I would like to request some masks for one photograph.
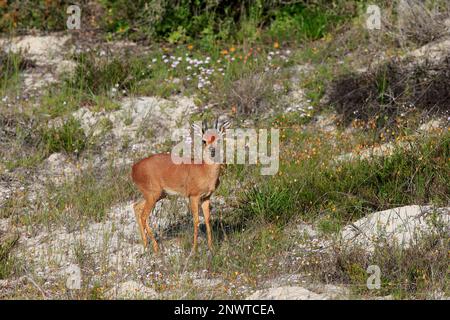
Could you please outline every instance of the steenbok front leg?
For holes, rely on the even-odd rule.
[[[190,197],[191,210],[193,215],[194,230],[193,243],[193,250],[196,251],[197,249],[198,228],[199,224],[199,203],[200,197]]]
[[[211,251],[212,251],[213,247],[212,243],[212,239],[210,223],[210,200],[209,198],[205,200],[204,200],[201,206],[202,206],[202,209],[205,220],[207,234],[208,246]]]
[[[136,218],[138,225],[141,238],[144,248],[147,246],[147,240],[144,227],[141,222],[140,215],[141,217],[141,213],[145,204],[145,200],[139,202],[134,204],[133,207]]]
[[[140,220],[141,218],[141,224],[144,225],[146,231],[152,242],[154,252],[158,254],[158,245],[155,238],[152,230],[149,225],[149,218],[152,211],[156,203],[159,198],[159,196],[147,196],[144,208],[141,213]]]

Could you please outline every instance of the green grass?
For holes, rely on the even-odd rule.
[[[16,234],[15,236],[3,237],[0,241],[0,279],[5,279],[9,277],[15,270],[16,266],[16,261],[12,253],[13,250],[17,243],[19,237]]]
[[[347,284],[355,296],[361,297],[385,296],[390,295],[395,299],[428,299],[432,293],[448,293],[448,242],[445,238],[445,231],[441,230],[440,234],[431,235],[407,249],[403,249],[388,243],[379,242],[373,253],[369,254],[358,248],[344,248],[336,244],[331,252],[321,255],[317,264],[302,266],[302,271],[311,273],[319,280],[333,281]],[[380,289],[368,290],[366,283],[368,275],[366,271],[369,265],[376,265],[380,267],[381,273]]]
[[[32,62],[24,58],[23,52],[10,52],[6,53],[2,51],[0,54],[0,78],[3,87],[9,81],[16,79],[20,71],[24,70],[28,67],[32,66]]]
[[[386,246],[379,246],[372,257],[357,251],[348,252],[338,247],[329,256],[322,253],[307,253],[304,257],[310,266],[283,263],[299,245],[309,241],[289,233],[299,220],[313,223],[325,238],[332,238],[344,225],[373,211],[409,204],[427,204],[448,205],[450,190],[449,131],[412,139],[410,150],[398,149],[392,156],[330,164],[331,159],[339,154],[381,142],[379,128],[354,128],[352,135],[347,135],[339,128],[329,135],[310,128],[313,117],[323,107],[320,102],[332,79],[354,67],[355,60],[362,59],[361,54],[348,54],[370,46],[372,38],[358,26],[340,39],[340,26],[366,7],[361,3],[317,1],[310,5],[277,3],[270,9],[264,1],[244,1],[242,11],[223,3],[213,4],[207,8],[198,2],[180,1],[175,5],[162,1],[167,10],[150,24],[152,4],[144,9],[143,2],[103,1],[100,5],[108,9],[97,21],[107,39],[126,38],[150,45],[144,53],[102,55],[96,50],[73,56],[78,63],[75,73],[46,89],[38,99],[21,103],[34,121],[17,122],[14,134],[9,133],[2,147],[1,167],[9,170],[38,168],[40,162],[54,152],[63,152],[86,160],[103,150],[88,147],[94,142],[70,114],[81,107],[97,112],[119,110],[121,98],[131,96],[158,96],[167,98],[175,95],[194,96],[197,106],[214,105],[191,119],[211,118],[220,113],[232,114],[237,124],[250,118],[260,126],[281,127],[282,139],[279,174],[271,177],[260,177],[259,166],[230,165],[221,177],[221,184],[215,195],[225,198],[226,206],[214,209],[224,214],[223,225],[215,218],[213,222],[215,254],[204,254],[207,248],[202,231],[199,254],[191,256],[192,226],[190,215],[181,227],[159,241],[180,245],[182,252],[157,266],[163,277],[147,280],[159,291],[166,290],[164,279],[178,279],[184,291],[173,294],[175,298],[210,298],[207,292],[182,279],[185,270],[197,273],[206,269],[213,276],[224,280],[224,285],[214,289],[210,297],[241,298],[237,287],[257,288],[266,280],[288,273],[313,273],[319,281],[350,285],[357,296],[393,294],[395,298],[420,297],[434,289],[446,290],[448,244],[434,237],[405,252]],[[29,227],[30,233],[47,225],[49,233],[57,226],[65,226],[69,232],[90,223],[105,221],[106,215],[114,205],[125,203],[140,196],[129,176],[129,166],[118,168],[110,158],[108,168],[86,168],[72,180],[56,185],[47,182],[43,193],[31,210],[27,192],[18,192],[2,205],[0,218],[11,218],[12,224]],[[102,299],[106,297],[103,291],[115,281],[102,274],[93,282],[89,276],[98,276],[92,257],[83,243],[75,243],[72,248],[76,261],[88,275],[80,293],[67,293],[62,279],[54,294],[78,298]],[[306,63],[314,66],[299,79],[309,104],[314,107],[304,113],[267,114],[276,105],[279,97],[273,88],[276,83],[284,95],[296,88],[285,68]],[[35,6],[29,2],[26,10],[19,8],[18,28],[36,27],[46,29],[64,28],[64,10],[56,3]],[[0,56],[0,97],[20,95],[20,73],[30,65],[20,53]],[[0,245],[0,278],[10,278],[15,274],[17,263],[14,253],[16,238],[2,238]],[[383,290],[369,293],[365,288],[367,264],[379,264],[383,271]],[[215,69],[208,77],[210,84],[199,88],[197,78],[200,68],[188,63],[186,57],[210,62],[200,64],[206,69]],[[390,84],[384,72],[375,81],[378,102],[383,103]],[[416,129],[418,121],[409,117],[407,127],[400,128],[395,133],[410,134]],[[158,134],[153,128],[138,128],[137,136],[151,139]],[[112,122],[105,117],[99,124],[102,134],[111,130]],[[254,85],[256,76],[267,73],[263,85]],[[47,126],[47,120],[57,118],[62,121],[61,126]],[[4,19],[0,24],[0,30],[15,28]],[[24,285],[18,291],[26,297],[33,296]],[[8,109],[13,118],[22,119],[22,113]],[[172,144],[168,139],[158,150],[169,150]],[[149,252],[148,261],[153,267],[156,258]],[[2,113],[10,106],[0,102]],[[124,124],[131,125],[131,118],[125,117]],[[0,7],[0,17],[9,10]],[[180,61],[176,67],[170,67],[174,61]],[[285,58],[287,48],[293,53]],[[18,7],[14,1],[10,8]]]
[[[113,90],[120,92],[124,90],[130,91],[138,81],[149,77],[150,73],[145,60],[129,56],[121,57],[116,56],[111,58],[112,59],[99,57],[97,52],[89,52],[80,54],[74,58],[77,63],[74,75],[70,78],[66,80],[69,87],[78,88],[83,91],[93,95],[105,94],[108,95]]]
[[[245,103],[251,97],[258,96],[252,100],[264,101],[269,105],[273,95],[269,89],[269,84],[273,81],[283,82],[285,75],[271,75],[278,68],[288,65],[287,58],[284,53],[287,48],[274,49],[269,46],[251,47],[231,45],[222,48],[218,47],[208,51],[196,46],[178,45],[176,46],[163,46],[162,50],[155,49],[148,53],[132,56],[126,55],[100,56],[98,52],[92,51],[78,55],[74,59],[79,63],[73,76],[68,77],[60,88],[50,92],[43,103],[42,112],[49,114],[53,117],[63,115],[76,109],[81,105],[88,105],[94,110],[102,109],[109,110],[114,109],[115,105],[112,100],[131,95],[168,97],[172,95],[181,94],[189,96],[196,95],[201,104],[214,104],[230,110],[232,106]],[[264,86],[259,86],[253,90],[243,92],[248,99],[237,100],[235,91],[241,87],[254,82],[254,78],[262,75],[265,70],[270,70],[265,76]],[[269,61],[269,52],[271,57]]]
[[[293,5],[288,5],[275,13],[275,17],[270,26],[268,32],[271,36],[277,39],[288,39],[295,40],[300,39],[304,41],[307,40],[316,40],[321,38],[329,31],[331,26],[335,26],[339,20],[344,19],[344,17],[339,16],[336,12],[330,9],[317,6]]]
[[[11,160],[6,160],[5,163],[5,167],[9,170],[13,170],[17,168],[32,168],[39,164],[45,157],[46,153],[42,151],[37,151],[33,153],[20,158],[16,158]]]
[[[7,201],[2,207],[1,218],[11,218],[13,224],[17,225],[34,227],[38,229],[42,226],[64,225],[70,230],[81,223],[98,222],[103,220],[111,207],[118,203],[122,203],[138,196],[138,192],[131,182],[128,168],[116,168],[112,165],[103,169],[88,168],[73,179],[66,180],[61,184],[56,185],[50,181],[45,183],[44,187],[46,191],[39,196],[39,201],[46,205],[39,205],[33,210],[28,210],[29,203],[27,199],[28,193],[16,194]]]
[[[345,224],[370,212],[413,203],[418,204],[434,203],[444,205],[449,202],[450,184],[450,167],[448,161],[450,153],[450,133],[445,133],[440,136],[413,142],[410,150],[398,149],[392,156],[376,158],[371,160],[361,160],[322,167],[320,155],[303,162],[299,165],[294,163],[282,165],[283,177],[270,177],[270,183],[259,184],[244,193],[238,209],[244,217],[262,217],[265,221],[285,223],[295,216],[302,216],[310,219],[326,216]]]
[[[158,269],[165,278],[173,279],[187,271],[197,272],[206,269],[213,275],[234,284],[234,288],[227,286],[211,289],[215,297],[242,297],[237,289],[241,286],[256,288],[265,281],[287,272],[309,272],[319,279],[350,285],[357,296],[391,294],[400,298],[423,295],[431,288],[442,288],[442,282],[429,279],[433,273],[443,274],[443,250],[435,242],[423,243],[423,249],[400,254],[396,251],[380,247],[376,260],[360,254],[337,251],[333,256],[323,256],[321,252],[307,256],[310,265],[280,264],[293,246],[298,245],[300,238],[288,236],[287,227],[299,219],[307,219],[318,224],[319,229],[326,233],[336,233],[343,224],[368,212],[404,203],[448,203],[448,178],[449,136],[447,132],[424,139],[417,139],[409,151],[400,150],[391,157],[364,161],[352,162],[319,170],[316,166],[329,156],[328,144],[322,145],[323,151],[298,165],[289,163],[282,166],[283,175],[258,180],[258,167],[229,166],[222,178],[221,186],[217,193],[227,197],[227,204],[232,205],[230,192],[238,196],[237,208],[224,212],[223,229],[218,220],[214,220],[213,227],[215,250],[214,255],[198,254],[191,257],[189,253],[192,246],[192,226],[189,218],[186,226],[160,241],[178,240],[184,252],[179,256],[173,257]],[[138,195],[129,178],[129,169],[110,169],[101,172],[88,170],[74,180],[58,187],[48,186],[52,193],[48,200],[49,205],[41,208],[22,223],[35,226],[55,223],[64,225],[70,230],[82,222],[103,221],[108,210],[117,203],[122,203]],[[369,292],[362,287],[367,279],[365,268],[374,261],[387,271],[383,279],[383,291]],[[100,283],[79,296],[102,297],[101,292],[108,284]],[[191,284],[179,280],[189,297],[203,297]],[[81,264],[89,262],[82,246],[75,245],[76,257]],[[168,290],[159,278],[150,280],[149,285],[163,291]],[[207,250],[205,241],[201,241],[199,251]],[[236,184],[238,180],[242,182],[238,189]],[[301,133],[304,140],[309,136]],[[405,278],[410,281],[406,287]],[[426,255],[428,251],[437,253]],[[425,273],[426,280],[421,280]]]
[[[43,147],[49,154],[51,153],[65,151],[63,152],[78,154],[82,152],[87,145],[87,138],[85,133],[81,126],[79,121],[72,117],[64,122],[60,127],[45,127],[41,129],[41,135],[42,139]]]
[[[60,223],[80,221],[102,221],[108,211],[116,204],[130,199],[130,197],[135,197],[137,193],[129,177],[129,172],[128,168],[117,169],[112,166],[103,170],[101,174],[96,170],[91,169],[77,177],[72,181],[67,181],[57,188],[55,192],[50,192],[51,196],[48,200],[49,206],[35,218],[46,223],[51,221]],[[49,190],[55,189],[53,185],[48,185]]]

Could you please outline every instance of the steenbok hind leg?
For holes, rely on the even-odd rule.
[[[152,242],[154,252],[157,253],[159,249],[158,250],[158,245],[155,238],[152,230],[149,225],[149,218],[152,211],[156,203],[159,198],[159,194],[158,196],[147,196],[144,208],[140,217],[141,219],[141,224],[144,225],[146,231],[150,238]]]
[[[208,246],[211,251],[213,249],[212,240],[211,230],[210,223],[210,201],[211,200],[208,199],[204,200],[201,206],[205,220],[207,235]]]
[[[136,218],[138,224],[139,230],[141,237],[142,243],[143,241],[144,249],[147,245],[147,240],[145,232],[144,227],[141,222],[140,216],[144,206],[145,202],[146,201],[141,201],[137,203],[135,203],[133,207]]]

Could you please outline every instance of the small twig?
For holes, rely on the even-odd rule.
[[[47,299],[48,297],[45,292],[31,277],[32,276],[26,275],[26,278],[39,290],[44,298]]]
[[[181,273],[184,274],[186,270],[188,263],[190,259],[191,258],[194,251],[194,249],[192,249],[189,254],[187,258]]]
[[[219,214],[219,223],[221,227],[224,237],[225,241],[228,242],[228,237],[225,231],[223,224],[223,216],[221,211]]]

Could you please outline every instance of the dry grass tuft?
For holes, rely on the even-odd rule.
[[[377,118],[385,120],[380,125],[389,125],[389,121],[400,115],[416,110],[424,111],[430,114],[435,114],[448,112],[450,97],[450,56],[448,56],[439,63],[428,61],[421,63],[411,62],[404,60],[394,60],[361,74],[347,74],[333,81],[330,100],[335,106],[336,110],[342,117],[345,125],[356,119],[366,121]]]
[[[414,296],[418,298],[428,298],[433,294],[448,290],[447,278],[448,264],[448,242],[443,235],[434,235],[426,238],[407,249],[403,249],[388,243],[380,242],[373,253],[368,253],[361,249],[355,248],[344,248],[336,244],[330,252],[323,253],[319,260],[319,264],[312,264],[308,266],[308,271],[313,273],[323,281],[335,283],[343,283],[353,288],[355,292],[359,294],[392,295],[397,298],[402,298]],[[368,275],[366,271],[369,265],[376,265],[380,267],[381,273],[381,289],[372,291],[368,289],[366,283]]]
[[[450,18],[450,1],[446,0],[442,1],[430,1],[408,0],[399,1],[398,12],[397,38],[400,44],[414,43],[419,45],[423,45],[440,38],[450,31],[448,26],[446,20]]]
[[[225,99],[232,105],[237,107],[237,112],[240,114],[254,114],[261,113],[267,110],[274,94],[273,85],[274,80],[272,75],[265,72],[257,73],[252,74],[232,83],[231,86],[226,94],[227,98]]]

